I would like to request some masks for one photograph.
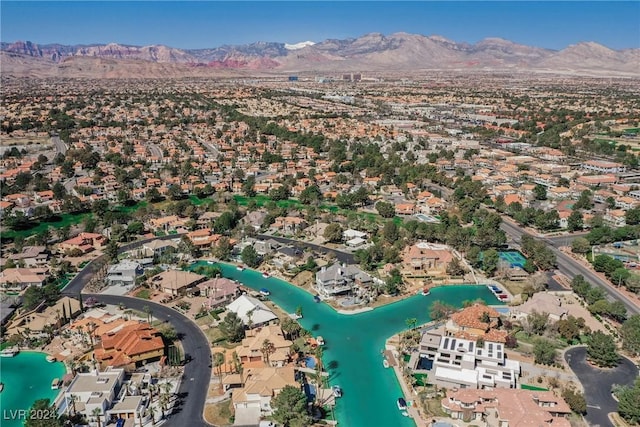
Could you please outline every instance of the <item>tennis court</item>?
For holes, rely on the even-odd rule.
[[[526,258],[518,251],[508,251],[504,252],[499,252],[499,258],[509,263],[511,268],[516,267],[523,268],[526,262]]]

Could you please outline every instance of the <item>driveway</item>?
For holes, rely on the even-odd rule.
[[[612,369],[600,369],[589,365],[586,361],[586,347],[575,347],[566,351],[564,357],[567,362],[580,381],[584,389],[587,403],[587,413],[585,417],[591,427],[598,426],[602,427],[613,426],[608,417],[608,413],[617,412],[617,403],[611,395],[611,389],[614,384],[629,385],[633,383],[638,375],[638,369],[631,361],[623,357],[617,367]]]

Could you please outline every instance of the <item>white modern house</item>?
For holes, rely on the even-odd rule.
[[[504,343],[491,341],[485,338],[484,340],[468,339],[452,336],[447,336],[444,327],[428,331],[423,336],[420,343],[420,357],[429,359],[432,363],[430,379],[439,385],[447,387],[468,388],[516,388],[520,370],[519,362],[507,359],[505,353]]]
[[[97,426],[96,418],[100,418],[101,426],[107,423],[107,412],[115,403],[119,392],[124,380],[125,372],[122,368],[109,368],[102,372],[96,370],[88,373],[78,373],[72,381],[64,393],[66,407],[71,414],[74,410],[84,415],[89,421],[93,420]]]
[[[122,260],[120,263],[110,266],[107,273],[107,281],[108,285],[133,286],[135,282],[136,277],[143,274],[143,268],[139,263],[128,260]]]

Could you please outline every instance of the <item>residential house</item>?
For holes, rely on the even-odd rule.
[[[486,335],[483,342],[474,337],[463,338],[454,336],[447,336],[446,326],[424,332],[419,347],[419,356],[428,360],[430,365],[429,374],[430,380],[441,386],[463,388],[516,388],[520,370],[519,362],[507,359],[503,342],[496,342]]]
[[[276,218],[275,222],[271,226],[271,228],[284,234],[294,234],[302,230],[308,226],[304,218],[288,216],[286,217],[280,217]]]
[[[12,254],[8,257],[17,264],[24,263],[24,267],[41,267],[46,266],[48,261],[50,257],[50,253],[45,246],[25,246],[20,253],[16,254]]]
[[[191,288],[195,286],[206,279],[206,276],[201,275],[187,271],[175,270],[168,270],[151,277],[150,282],[156,288],[172,296],[184,295],[190,287]]]
[[[551,391],[536,391],[521,389],[509,390],[497,388],[492,390],[488,389],[481,390],[473,389],[447,389],[447,395],[441,402],[443,411],[451,416],[451,418],[484,425],[488,427],[568,427],[572,425],[568,418],[571,413],[571,409],[563,399],[557,396]]]
[[[448,265],[453,259],[453,254],[449,248],[445,245],[430,243],[422,241],[408,247],[403,251],[402,258],[402,271],[405,275],[417,277],[430,276],[441,276],[446,274],[446,269]]]
[[[497,341],[505,342],[506,332],[497,330],[500,320],[500,314],[494,309],[488,306],[482,304],[476,303],[452,314],[446,323],[446,336],[461,336],[477,338],[484,338],[490,333],[496,337],[500,336]]]
[[[137,276],[141,275],[145,272],[139,263],[128,260],[124,260],[117,264],[110,266],[108,270],[106,279],[109,286],[110,285],[131,286],[135,284],[135,280]]]
[[[61,298],[52,306],[44,306],[40,308],[41,311],[30,312],[15,318],[7,327],[7,336],[15,334],[25,334],[28,332],[30,336],[37,337],[46,335],[46,330],[49,325],[59,329],[65,323],[65,318],[70,319],[75,317],[80,314],[80,302],[76,299],[65,296]]]
[[[19,292],[30,286],[35,286],[42,287],[49,274],[49,269],[46,267],[39,267],[37,268],[8,268],[0,272],[0,290],[3,292]]]
[[[604,220],[610,223],[616,227],[624,227],[626,224],[626,211],[619,209],[607,209],[607,210],[604,216]]]
[[[96,360],[104,367],[108,366],[124,368],[128,370],[133,370],[137,367],[148,362],[159,360],[164,354],[165,347],[162,337],[159,332],[148,323],[144,322],[137,323],[125,326],[116,332],[111,332],[101,336],[100,341],[96,346],[94,353]]]
[[[216,278],[208,280],[197,285],[197,288],[200,289],[200,295],[208,298],[206,303],[208,308],[211,309],[228,303],[236,298],[241,294],[241,290],[239,284],[235,281],[226,278],[216,277]]]
[[[169,251],[175,251],[179,244],[171,240],[163,240],[157,239],[143,244],[141,250],[141,256],[150,257],[156,258],[161,256],[165,253]]]
[[[244,387],[234,390],[232,397],[232,401],[235,409],[242,408],[255,408],[260,411],[260,415],[271,415],[273,411],[271,405],[271,401],[286,385],[299,386],[296,381],[294,367],[276,367],[250,368],[246,370]]]
[[[600,174],[611,174],[622,173],[626,172],[626,168],[623,164],[619,163],[606,161],[596,160],[589,160],[582,164],[582,169]]]
[[[240,296],[226,307],[229,311],[234,312],[243,322],[246,326],[253,327],[268,324],[278,318],[264,303],[255,298],[245,294]]]
[[[97,371],[86,373],[78,373],[74,378],[64,393],[65,405],[68,410],[74,408],[77,413],[84,415],[87,420],[96,420],[95,412],[99,409],[101,424],[103,425],[107,423],[107,412],[115,403],[125,377],[125,373],[124,369],[116,369],[110,367],[101,372]]]
[[[66,253],[78,250],[83,254],[85,254],[94,250],[99,250],[106,246],[107,241],[106,237],[100,234],[82,232],[77,236],[62,242],[58,247],[61,252]]]
[[[323,267],[316,274],[315,289],[321,295],[326,298],[331,298],[343,294],[351,292],[357,286],[365,287],[371,285],[373,281],[372,277],[354,265],[335,263],[328,267]]]
[[[534,312],[539,313],[547,313],[551,321],[557,321],[565,318],[568,314],[567,308],[562,306],[562,300],[556,296],[546,292],[538,292],[521,305],[511,307],[510,310],[511,317],[515,320],[520,320],[525,319]]]
[[[280,367],[284,366],[290,360],[292,342],[284,338],[282,331],[279,325],[268,325],[262,327],[251,329],[246,332],[246,336],[242,341],[241,346],[237,348],[237,353],[242,363],[253,362],[263,362],[265,366]],[[268,364],[267,361],[267,355],[264,351],[264,346],[265,340],[273,344],[273,351],[268,356]]]
[[[252,227],[257,231],[261,228],[267,215],[267,212],[262,210],[256,210],[258,211],[253,211],[246,214],[242,220],[243,223]]]

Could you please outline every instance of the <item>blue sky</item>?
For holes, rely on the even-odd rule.
[[[1,27],[0,36],[3,41],[29,40],[38,43],[84,44],[113,42],[136,45],[163,44],[179,48],[216,47],[225,44],[242,44],[257,41],[269,41],[293,43],[307,40],[320,41],[329,38],[350,38],[373,32],[388,34],[401,31],[426,35],[438,34],[458,42],[473,43],[487,37],[500,37],[519,43],[557,49],[583,41],[594,41],[615,49],[640,47],[640,2],[636,0],[614,2],[606,1],[531,2],[525,1],[449,1],[445,2],[429,1],[396,2],[376,1],[337,2],[315,1],[291,1],[287,2],[251,1],[220,2],[216,1],[145,1],[139,2],[117,1],[102,2],[96,1],[2,1],[0,5]]]

